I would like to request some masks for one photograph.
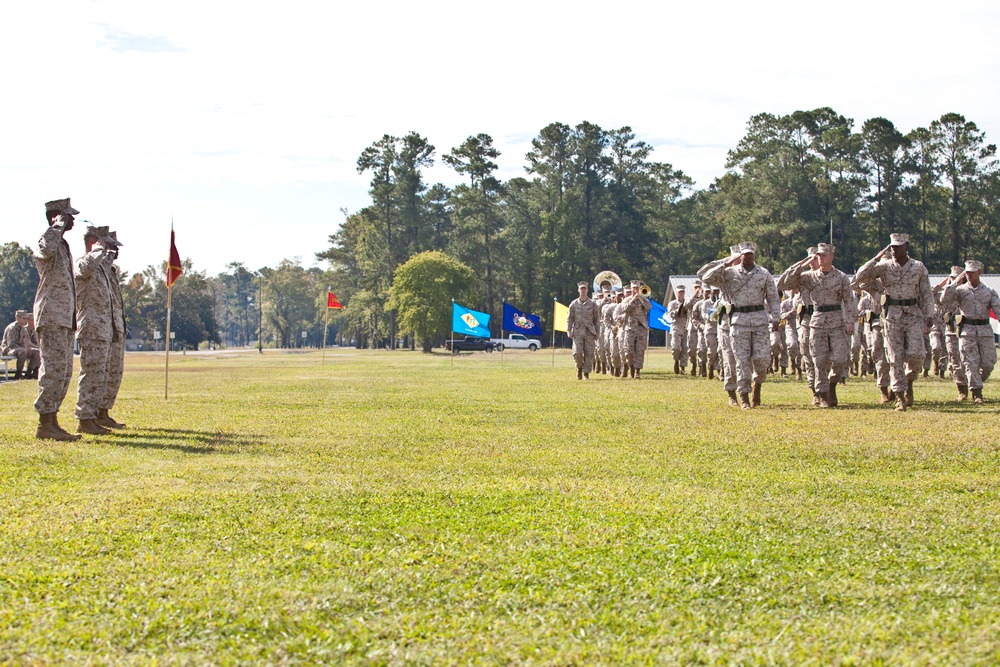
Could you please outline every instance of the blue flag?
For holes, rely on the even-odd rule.
[[[468,309],[453,302],[453,315],[452,332],[485,338],[489,338],[490,334],[489,325],[490,315],[485,313]]]
[[[541,336],[543,332],[539,316],[521,312],[508,303],[504,301],[503,326],[503,330],[519,333],[532,336]]]
[[[671,331],[671,322],[668,318],[667,311],[662,305],[654,301],[650,300],[651,308],[649,315],[649,325],[650,329],[666,331]]]

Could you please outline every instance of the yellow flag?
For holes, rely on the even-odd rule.
[[[567,306],[563,305],[556,301],[554,304],[554,321],[553,328],[555,331],[568,332],[568,325],[567,327],[569,309]]]

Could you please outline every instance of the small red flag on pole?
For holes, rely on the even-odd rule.
[[[173,219],[171,225],[170,249],[166,277],[166,284],[168,292],[167,297],[167,312],[165,346],[165,389],[164,394],[165,400],[168,399],[169,383],[169,354],[171,343],[170,335],[171,331],[172,287],[183,271],[180,258],[175,243],[175,234],[173,228]]]
[[[166,278],[166,287],[171,288],[181,274],[183,270],[178,251],[175,244],[175,234],[172,228],[171,231],[170,250]]]
[[[342,306],[337,297],[332,291],[328,291],[328,309],[341,309]]]

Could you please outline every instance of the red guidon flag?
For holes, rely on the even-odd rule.
[[[171,288],[183,271],[180,258],[175,243],[175,234],[172,228],[171,235],[169,257],[166,278],[166,287]]]
[[[328,292],[328,308],[337,309],[341,309],[342,306],[337,297],[333,292]]]

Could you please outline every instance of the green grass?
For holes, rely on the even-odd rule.
[[[669,355],[651,350],[645,377],[639,382],[603,377],[577,382],[568,353],[516,353],[450,357],[407,352],[339,352],[295,354],[171,355],[169,401],[163,399],[163,356],[131,355],[115,416],[130,427],[122,433],[68,444],[34,441],[34,382],[0,384],[0,662],[116,664],[1000,664],[1000,465],[1000,383],[988,382],[986,407],[955,403],[953,384],[935,378],[917,383],[917,404],[904,415],[878,405],[872,383],[850,379],[837,410],[812,409],[803,383],[778,379],[764,385],[764,407],[747,414],[727,406],[719,382],[668,374]],[[75,381],[60,420],[71,427]]]

